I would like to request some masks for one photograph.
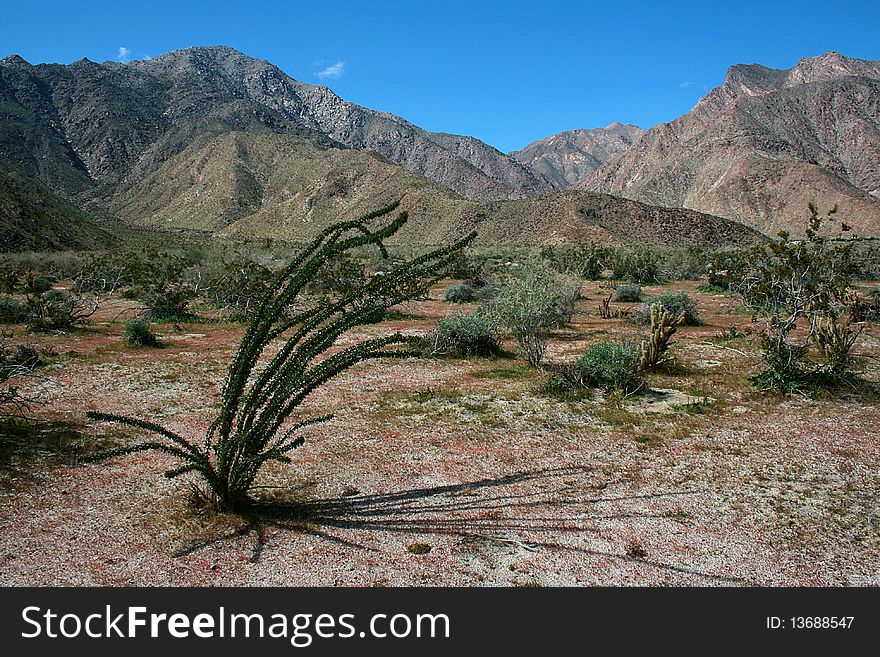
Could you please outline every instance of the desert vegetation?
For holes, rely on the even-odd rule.
[[[405,222],[396,205],[327,229],[313,243],[183,243],[173,250],[129,249],[85,253],[9,255],[0,262],[2,473],[1,573],[5,582],[94,581],[104,583],[155,582],[166,575],[138,573],[114,558],[116,549],[148,553],[175,582],[393,583],[431,581],[450,583],[838,583],[870,578],[869,562],[854,553],[877,554],[876,527],[869,513],[874,496],[880,343],[877,248],[872,244],[828,237],[841,220],[812,208],[804,240],[783,235],[751,249],[717,251],[588,245],[537,249],[476,247],[467,240],[437,248],[406,248],[386,242]],[[112,539],[96,549],[91,529],[68,537],[69,553],[46,570],[53,548],[39,523],[57,515],[72,525],[91,508],[111,524]],[[312,554],[304,567],[277,564],[286,550]],[[820,572],[802,570],[819,555],[833,565]],[[353,571],[333,572],[334,558],[364,566]]]

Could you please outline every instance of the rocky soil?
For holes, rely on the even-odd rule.
[[[674,284],[696,296],[706,324],[681,329],[674,342],[675,362],[650,378],[652,393],[620,400],[592,397],[565,401],[540,393],[540,376],[517,358],[398,361],[357,366],[310,399],[307,411],[335,411],[335,420],[311,429],[292,464],[269,469],[255,493],[275,504],[273,512],[245,518],[209,515],[189,506],[189,483],[160,476],[172,460],[150,453],[83,465],[76,456],[96,447],[137,438],[105,425],[83,425],[85,410],[96,409],[149,417],[193,437],[202,434],[215,406],[227,363],[243,331],[240,325],[211,322],[159,326],[164,349],[133,348],[121,341],[122,320],[136,309],[123,300],[106,307],[91,330],[41,340],[59,354],[33,385],[45,402],[34,413],[49,424],[26,445],[3,450],[0,474],[0,585],[459,585],[544,586],[567,585],[860,585],[880,584],[880,492],[877,400],[854,393],[815,398],[766,396],[753,390],[748,380],[761,366],[755,339],[721,340],[720,330],[750,324],[732,297],[695,292],[692,284]],[[605,291],[589,283],[572,326],[553,335],[549,359],[573,358],[598,339],[636,337],[641,330],[621,320],[600,320],[595,307]],[[410,318],[364,328],[344,341],[386,331],[426,332],[439,316],[462,309],[440,302],[441,287],[427,300],[407,305]],[[867,378],[879,379],[880,331],[870,324],[860,346]]]

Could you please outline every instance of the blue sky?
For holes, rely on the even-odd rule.
[[[781,69],[794,65],[799,58],[835,50],[852,57],[880,60],[880,0],[839,1],[645,2],[478,1],[458,2],[387,1],[333,2],[261,1],[246,2],[179,0],[175,2],[29,2],[0,0],[0,56],[16,52],[32,63],[51,62],[69,63],[84,56],[96,61],[139,58],[193,45],[228,45],[254,57],[271,61],[297,80],[327,85],[343,98],[371,108],[393,112],[427,129],[475,136],[506,152],[565,129],[603,126],[616,120],[648,127],[683,114],[736,63],[759,63]]]

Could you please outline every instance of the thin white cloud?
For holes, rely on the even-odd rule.
[[[690,81],[684,81],[677,85],[681,88],[687,88],[693,85],[694,83]]]
[[[315,74],[319,79],[336,79],[345,73],[345,62],[340,60],[331,65],[326,67]]]
[[[121,63],[127,63],[131,59],[132,51],[128,48],[123,46],[119,46],[117,58]]]

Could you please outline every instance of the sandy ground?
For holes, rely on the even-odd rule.
[[[246,518],[205,515],[188,505],[189,482],[161,477],[174,460],[151,452],[88,465],[69,458],[53,465],[51,453],[33,463],[6,459],[0,493],[0,585],[492,585],[513,586],[598,585],[880,585],[880,413],[877,402],[851,395],[818,398],[766,396],[751,389],[748,378],[761,368],[754,340],[721,342],[720,329],[750,323],[733,298],[696,293],[690,284],[676,284],[696,297],[707,324],[681,330],[674,345],[675,364],[649,380],[655,393],[616,404],[601,397],[561,402],[538,392],[539,376],[516,359],[426,359],[360,364],[311,397],[306,412],[334,409],[335,419],[310,429],[292,464],[268,469],[257,493],[278,503],[273,513]],[[83,425],[85,411],[92,409],[137,415],[164,423],[187,436],[199,437],[212,417],[228,359],[243,331],[241,325],[212,323],[161,326],[164,349],[136,349],[122,343],[118,306],[107,307],[89,331],[41,339],[59,353],[37,383],[45,399],[38,416],[83,427],[82,446],[112,427]],[[591,342],[640,332],[622,320],[601,320],[595,311],[601,291],[591,283],[572,327],[553,336],[550,360],[576,356]],[[416,333],[428,331],[438,316],[466,309],[424,300],[406,308],[417,318],[368,327],[344,340],[400,329]],[[867,329],[859,350],[875,357],[880,351],[880,331],[875,324]],[[868,359],[868,378],[876,378],[876,360]]]

